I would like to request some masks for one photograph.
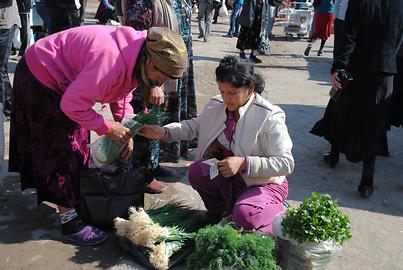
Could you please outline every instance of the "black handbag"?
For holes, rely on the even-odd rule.
[[[80,210],[80,215],[82,219],[95,226],[106,229],[113,229],[113,219],[117,217],[128,218],[128,209],[130,206],[139,207],[144,207],[144,189],[145,181],[144,174],[130,165],[124,166],[111,167],[107,170],[98,168],[86,170],[80,174],[80,191],[81,195]]]

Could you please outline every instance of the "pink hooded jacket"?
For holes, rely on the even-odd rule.
[[[99,135],[104,135],[112,124],[92,109],[96,102],[103,103],[109,103],[115,121],[120,122],[125,115],[134,113],[130,103],[132,96],[132,91],[138,87],[138,81],[132,76],[136,60],[147,36],[147,31],[137,31],[130,27],[115,27],[95,25],[74,28],[54,34],[38,41],[26,51],[25,56],[28,67],[36,78],[44,85],[62,95],[60,107],[65,114],[84,128],[95,131]]]

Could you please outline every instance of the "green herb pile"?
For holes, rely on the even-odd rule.
[[[275,246],[274,241],[269,237],[258,234],[253,234],[243,233],[233,228],[229,224],[224,227],[214,226],[209,226],[198,231],[195,238],[195,251],[187,258],[187,269],[199,269],[203,268],[208,269],[220,270],[224,267],[228,267],[232,269],[253,270],[278,270],[280,269],[275,260],[272,253]]]
[[[191,209],[183,203],[174,201],[172,201],[159,208],[152,206],[146,211],[149,215],[152,220],[162,226],[171,227],[177,227],[181,229],[186,232],[190,233],[195,232],[206,225],[207,225],[205,219],[202,214],[200,210]]]
[[[166,115],[158,110],[156,109],[152,109],[150,110],[146,109],[142,112],[141,112],[132,118],[134,120],[141,124],[146,125],[154,125],[159,123],[159,121],[163,121],[166,117]]]
[[[313,192],[311,198],[308,198],[303,201],[299,208],[289,208],[286,213],[282,223],[283,227],[283,233],[288,237],[300,243],[307,242],[320,242],[329,240],[333,240],[336,244],[341,244],[352,237],[349,217],[336,208],[338,207],[337,201],[333,201],[329,194],[322,194],[317,192]]]

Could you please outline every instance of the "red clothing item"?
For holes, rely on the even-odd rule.
[[[334,18],[334,14],[332,13],[315,13],[314,16],[314,32],[313,36],[314,38],[318,38],[322,40],[326,40],[330,37],[331,33],[331,26],[333,22]]]

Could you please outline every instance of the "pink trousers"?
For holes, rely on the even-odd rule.
[[[258,230],[265,234],[272,235],[273,233],[272,224],[275,216],[279,213],[285,210],[283,203],[288,194],[288,183],[286,179],[279,185],[272,183],[260,186],[255,186],[247,187],[240,173],[230,178],[225,178],[220,175],[210,180],[209,171],[209,165],[205,164],[200,160],[190,165],[188,175],[189,181],[192,187],[198,192],[202,199],[207,210],[212,214],[221,215],[225,213],[231,213],[232,220],[236,226],[248,230]]]

